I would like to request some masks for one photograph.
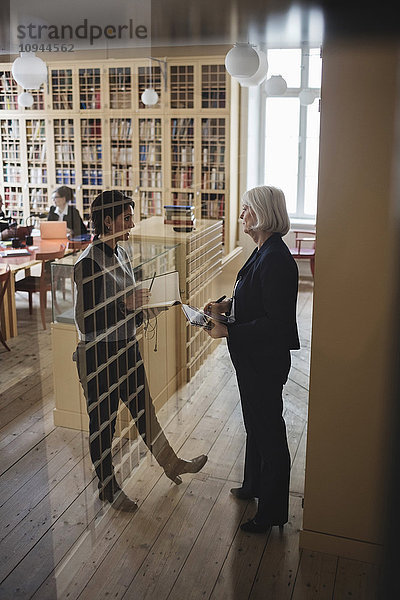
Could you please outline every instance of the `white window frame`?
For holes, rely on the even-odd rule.
[[[305,186],[306,150],[307,112],[307,106],[300,105],[299,122],[299,134],[298,141],[299,145],[298,162],[297,193],[296,212],[290,214],[292,224],[315,225],[316,215],[304,214]],[[301,48],[301,78],[300,87],[288,87],[286,92],[281,96],[273,96],[277,98],[299,97],[300,92],[305,89],[309,89],[315,92],[316,96],[315,102],[320,102],[320,88],[312,87],[308,87],[309,65],[310,50],[316,48],[303,45]],[[265,136],[267,95],[264,89],[264,86],[260,86],[261,101],[259,103],[259,122],[260,126],[259,147],[258,180],[260,185],[265,184]]]

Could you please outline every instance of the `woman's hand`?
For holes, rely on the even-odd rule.
[[[211,316],[217,316],[225,313],[230,311],[231,307],[231,300],[229,299],[218,303],[216,302],[210,302],[205,305],[203,310],[207,314]]]
[[[138,309],[140,309],[143,305],[148,304],[151,296],[150,290],[147,288],[140,289],[136,289],[131,295],[129,295],[126,299],[125,305],[128,311],[132,311]]]
[[[205,328],[205,329],[209,336],[215,339],[223,338],[224,337],[228,338],[228,330],[226,325],[222,323],[215,321],[211,321],[209,329]]]

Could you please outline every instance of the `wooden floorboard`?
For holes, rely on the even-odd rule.
[[[316,598],[374,600],[378,577],[376,566],[300,550],[298,543],[301,525],[306,449],[312,302],[312,283],[300,285],[298,316],[302,349],[292,353],[292,368],[284,392],[284,411],[291,457],[290,511],[289,522],[281,533],[276,527],[266,534],[256,536],[242,533],[239,526],[256,512],[256,501],[239,501],[228,492],[242,481],[245,437],[237,383],[224,340],[220,344],[191,382],[180,390],[159,412],[159,418],[172,445],[181,456],[188,458],[204,452],[210,457],[203,470],[194,476],[186,475],[180,487],[170,482],[142,443],[121,440],[115,460],[117,475],[127,495],[139,503],[136,513],[124,513],[104,504],[97,498],[97,487],[89,457],[87,434],[54,426],[53,417],[54,404],[50,330],[41,328],[37,306],[32,317],[28,314],[26,298],[17,299],[19,336],[10,341],[11,353],[0,350],[0,599],[71,600],[122,598],[129,600],[188,600],[193,599],[232,600],[305,600]],[[135,468],[118,466],[124,459]],[[136,457],[143,457],[138,465]]]

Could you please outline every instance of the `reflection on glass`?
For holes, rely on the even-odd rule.
[[[272,75],[281,75],[286,81],[288,87],[300,87],[301,75],[301,49],[275,49],[273,50],[268,50],[268,78]]]
[[[318,108],[319,104],[317,100],[307,108],[307,126],[306,149],[305,182],[304,211],[305,215],[315,215],[317,207],[318,166],[319,156],[319,136],[320,114]]]
[[[298,154],[299,102],[297,98],[268,98],[266,113],[266,137],[265,141],[266,155],[265,171],[266,183],[281,188],[284,192],[286,197],[288,212],[293,214],[296,210],[297,194]]]
[[[313,48],[308,52],[310,53],[309,60],[309,87],[314,88],[320,88],[321,82],[322,60],[320,54],[320,48]]]

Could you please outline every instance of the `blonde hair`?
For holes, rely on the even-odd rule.
[[[244,193],[242,199],[243,205],[247,206],[254,212],[256,219],[256,224],[251,228],[254,230],[261,230],[273,233],[279,233],[282,237],[290,230],[290,220],[287,211],[284,193],[278,188],[271,186],[260,186],[251,189]]]

